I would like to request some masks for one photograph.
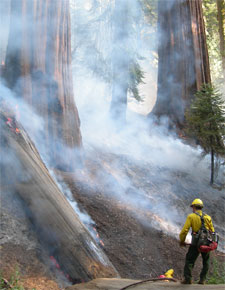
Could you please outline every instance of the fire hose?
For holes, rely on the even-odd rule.
[[[120,289],[120,290],[124,290],[135,286],[141,284],[149,282],[164,281],[170,281],[177,282],[178,280],[173,278],[169,278],[165,277],[166,278],[151,278],[137,282],[126,286]]]

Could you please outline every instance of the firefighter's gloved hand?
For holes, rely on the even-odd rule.
[[[180,247],[185,247],[187,245],[185,244],[187,243],[183,242],[178,243],[180,244]]]

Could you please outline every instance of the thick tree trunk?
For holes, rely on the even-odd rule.
[[[224,0],[217,0],[217,5],[218,17],[219,27],[220,45],[220,49],[222,60],[223,74],[225,79],[225,45],[224,24],[225,26],[224,20],[224,16],[222,10],[224,9],[225,11],[225,4]]]
[[[158,73],[158,86],[157,101],[152,113],[158,117],[165,116],[169,118],[169,122],[179,127],[183,127],[185,109],[189,104],[195,93],[201,86],[204,83],[210,82],[210,74],[205,32],[202,10],[202,4],[201,0],[174,0],[168,1],[160,0],[158,3],[158,22],[159,44],[158,52],[159,56]]]
[[[17,192],[24,202],[27,214],[34,225],[40,240],[45,247],[49,252],[49,256],[53,256],[56,260],[64,273],[70,277],[75,282],[87,281],[99,277],[115,277],[119,275],[101,248],[96,243],[79,219],[74,210],[62,193],[56,183],[52,178],[41,159],[37,150],[27,134],[21,126],[10,116],[12,121],[7,121],[8,116],[0,111],[0,148],[1,152],[0,167],[1,174],[0,178],[1,188],[7,187],[9,190]]]
[[[70,26],[69,1],[59,0],[11,0],[11,20],[8,45],[6,59],[6,66],[5,77],[9,87],[15,91],[17,96],[26,100],[45,120],[45,138],[47,147],[53,163],[58,159],[61,143],[71,148],[81,147],[81,136],[79,126],[79,119],[77,109],[74,101],[71,70]],[[69,163],[68,159],[65,163]]]

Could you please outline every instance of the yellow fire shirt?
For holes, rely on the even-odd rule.
[[[192,213],[188,215],[185,223],[180,233],[179,238],[180,238],[180,242],[184,242],[186,237],[191,227],[193,232],[198,232],[201,227],[201,219],[197,214],[193,213]],[[213,232],[215,231],[212,222],[211,217],[208,215],[204,214],[204,218],[205,226],[209,231]],[[201,210],[197,210],[197,213],[201,215],[199,216],[202,216],[202,212]]]

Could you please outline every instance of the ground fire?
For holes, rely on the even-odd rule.
[[[208,283],[225,281],[223,270],[225,246],[224,207],[225,170],[219,170],[213,187],[209,185],[205,177],[209,171],[208,154],[200,162],[202,143],[196,140],[196,132],[188,132],[188,112],[202,84],[218,84],[219,91],[223,91],[224,64],[224,0],[211,1],[207,0],[113,0],[0,0],[1,37],[0,46],[0,155],[0,288],[28,290],[69,290],[102,289],[106,290],[145,289],[180,288],[178,283],[183,277],[185,255],[191,243],[186,239],[183,243],[184,249],[179,242],[179,232],[190,208],[189,201],[196,195],[204,200],[206,211],[212,217],[215,228],[222,237],[219,245],[212,245],[211,262]],[[202,260],[196,262],[192,281],[198,282]],[[209,110],[203,114],[214,120],[217,110]],[[219,290],[221,285],[207,285],[208,290]],[[217,168],[224,165],[224,148],[222,148],[222,164],[215,164]],[[22,286],[16,285],[20,271]],[[212,161],[219,151],[211,150]],[[203,245],[203,250],[208,251],[210,246]],[[217,130],[211,133],[212,142]],[[218,140],[224,141],[224,133],[222,139],[217,134]]]
[[[7,118],[6,124],[10,127],[10,131],[11,130],[17,134],[21,131],[16,127],[14,126],[16,126],[15,122],[16,121],[11,118]]]
[[[1,150],[7,158],[6,162],[1,163],[1,186],[8,187],[17,192],[26,205],[29,213],[29,217],[44,247],[48,249],[52,260],[57,268],[61,271],[74,282],[87,281],[93,278],[102,277],[115,277],[119,275],[102,250],[97,244],[83,225],[74,211],[50,175],[37,150],[24,129],[16,120],[12,113],[8,114],[6,109],[0,111],[1,133]],[[103,242],[98,238],[100,243]]]

